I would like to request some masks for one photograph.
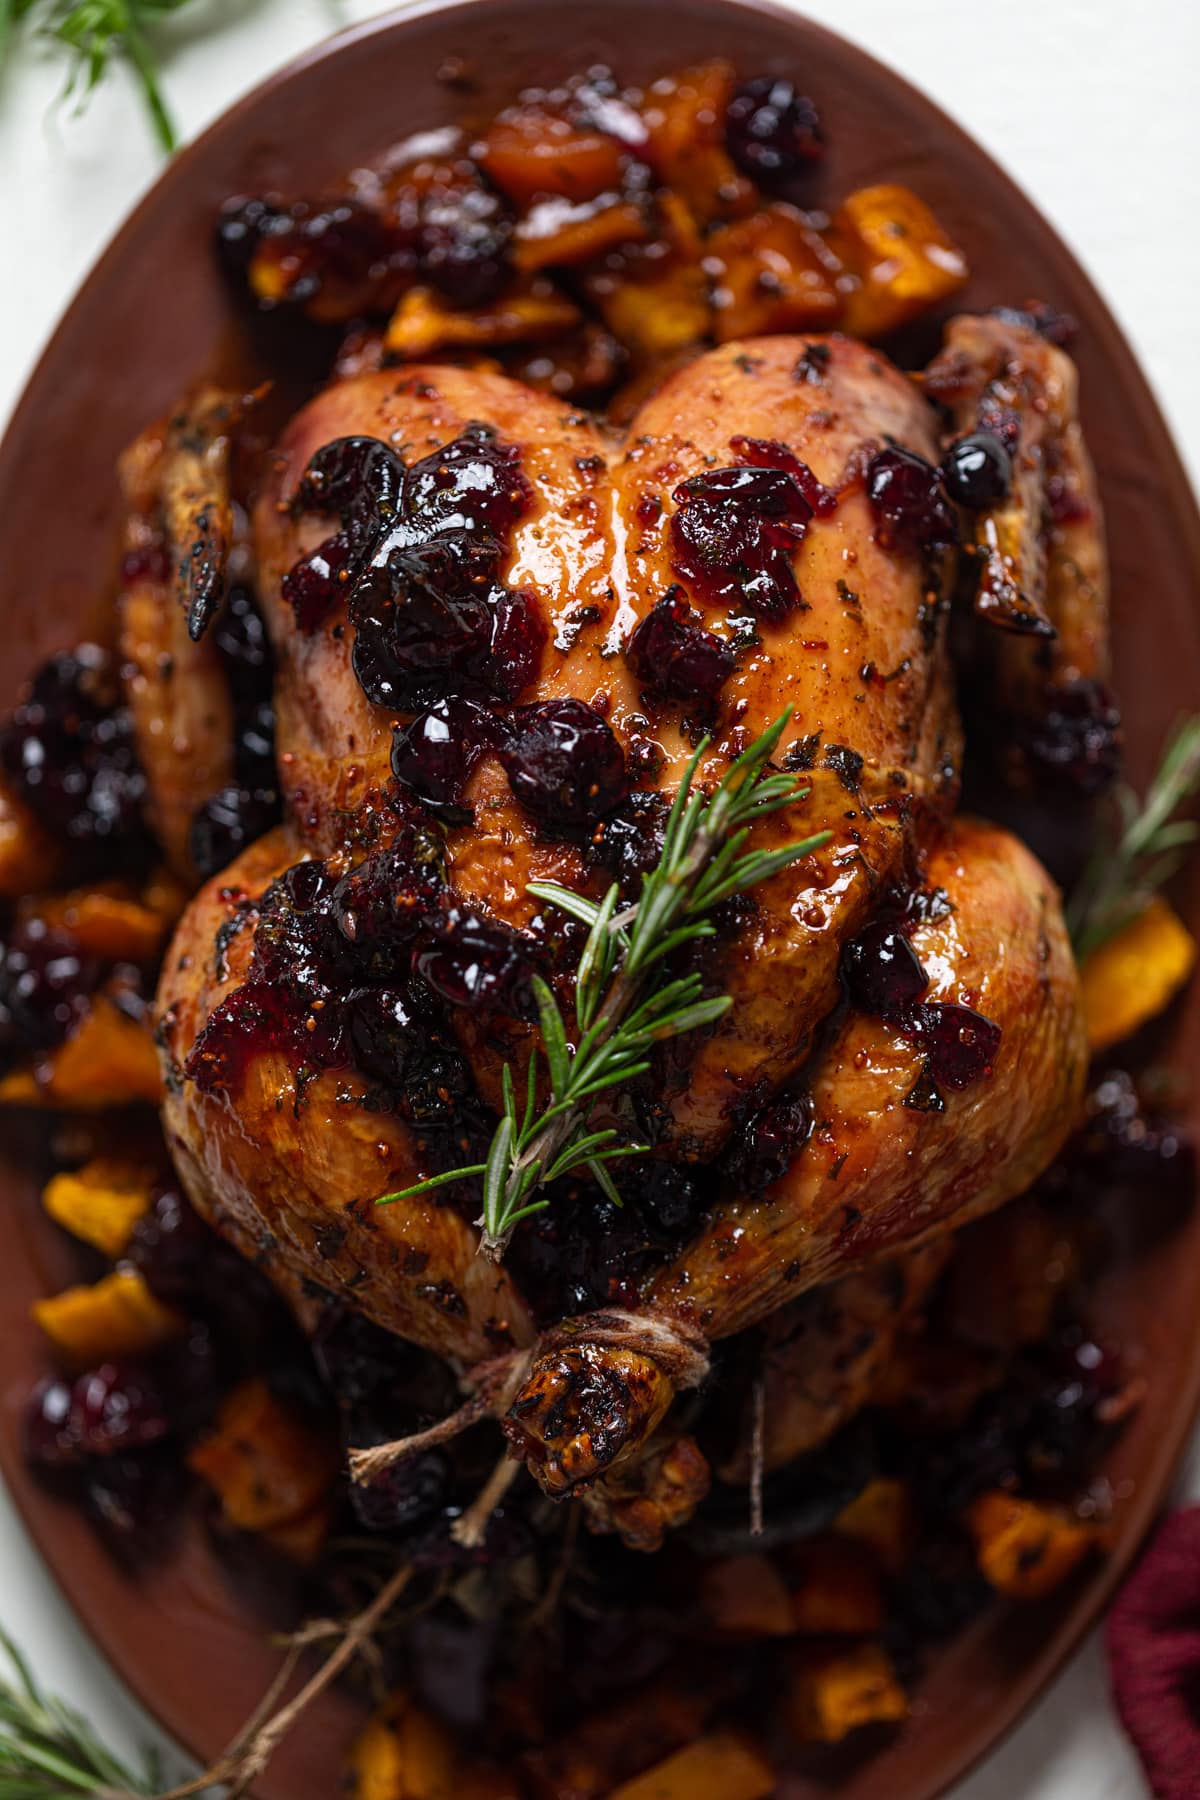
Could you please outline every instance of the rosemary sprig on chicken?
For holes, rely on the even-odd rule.
[[[621,911],[615,884],[598,903],[555,883],[529,883],[528,892],[587,924],[590,929],[575,972],[574,1013],[581,1035],[573,1045],[553,991],[536,975],[532,983],[550,1087],[548,1104],[538,1110],[538,1055],[531,1054],[524,1108],[520,1110],[510,1069],[503,1069],[503,1110],[485,1162],[446,1172],[379,1200],[382,1205],[467,1177],[483,1175],[482,1252],[499,1261],[515,1226],[550,1203],[542,1190],[567,1175],[585,1168],[608,1198],[619,1204],[620,1197],[607,1163],[648,1152],[645,1143],[622,1144],[615,1128],[589,1129],[596,1097],[648,1073],[653,1045],[714,1023],[733,1005],[729,995],[705,997],[699,972],[662,980],[666,959],[689,944],[716,935],[710,915],[721,902],[746,891],[827,843],[830,833],[823,831],[769,852],[746,849],[753,823],[808,796],[792,774],[765,772],[792,714],[789,708],[737,759],[710,797],[692,785],[709,740],[703,738],[688,765],[669,814],[659,863],[644,878],[638,902]]]
[[[1167,740],[1161,760],[1143,801],[1127,786],[1116,791],[1117,831],[1111,836],[1103,833],[1067,909],[1067,922],[1077,958],[1081,962],[1117,933],[1143,911],[1156,891],[1167,882],[1182,864],[1184,852],[1200,835],[1200,823],[1177,815],[1200,790],[1200,714],[1181,720]]]

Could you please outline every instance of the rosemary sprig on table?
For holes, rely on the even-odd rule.
[[[384,1205],[469,1176],[483,1175],[482,1251],[499,1261],[514,1226],[549,1204],[540,1190],[576,1170],[586,1169],[607,1197],[620,1204],[608,1163],[647,1152],[648,1145],[619,1143],[616,1128],[589,1129],[596,1097],[647,1072],[654,1043],[682,1035],[719,1019],[733,1003],[728,996],[705,997],[699,972],[663,980],[664,960],[684,946],[716,934],[709,915],[719,903],[752,887],[826,843],[831,833],[822,832],[769,852],[745,848],[753,823],[808,796],[792,775],[766,771],[791,716],[790,708],[736,760],[710,797],[694,786],[696,771],[710,741],[705,737],[691,758],[668,817],[661,855],[634,905],[620,911],[616,885],[597,903],[557,884],[532,882],[527,891],[590,926],[575,974],[574,1011],[581,1037],[572,1045],[560,1008],[548,984],[536,975],[532,982],[550,1088],[549,1104],[538,1110],[538,1052],[531,1053],[524,1107],[519,1107],[509,1068],[503,1072],[503,1110],[485,1162],[441,1174],[377,1202]]]
[[[121,1764],[80,1714],[58,1697],[43,1692],[15,1644],[0,1627],[0,1646],[13,1670],[7,1679],[0,1675],[0,1800],[67,1800],[67,1796],[93,1796],[95,1800],[133,1800],[134,1796],[155,1796],[161,1789],[161,1773],[152,1753],[147,1753],[140,1772]]]
[[[159,84],[157,65],[147,33],[160,18],[182,9],[190,0],[0,0],[0,58],[9,50],[19,24],[34,26],[73,53],[65,94],[83,104],[116,60],[123,58],[133,70],[158,141],[167,153],[176,149],[176,133]]]
[[[1141,803],[1129,787],[1119,787],[1114,797],[1116,816],[1113,829],[1102,836],[1067,907],[1067,921],[1077,959],[1081,961],[1143,911],[1155,892],[1180,868],[1186,848],[1200,837],[1200,823],[1176,815],[1200,790],[1200,714],[1181,720],[1168,738],[1157,770]]]

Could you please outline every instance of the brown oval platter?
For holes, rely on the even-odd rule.
[[[249,95],[174,161],[122,229],[80,291],[31,379],[0,450],[0,592],[17,600],[5,614],[0,703],[11,705],[22,679],[44,655],[89,633],[113,562],[117,454],[190,378],[225,362],[244,328],[210,253],[212,217],[229,194],[316,191],[402,135],[456,121],[464,98],[438,74],[453,63],[472,74],[471,113],[485,116],[530,84],[545,86],[593,63],[607,63],[632,84],[717,54],[748,72],[794,73],[834,127],[814,203],[870,182],[900,180],[918,190],[966,253],[973,273],[956,311],[1038,298],[1076,316],[1084,419],[1106,507],[1115,597],[1115,674],[1126,721],[1129,775],[1142,788],[1173,720],[1195,706],[1200,650],[1200,519],[1177,456],[1132,352],[1077,262],[1029,201],[966,134],[896,75],[841,38],[763,0],[570,0],[429,1],[334,38]],[[1147,1399],[1101,1465],[1116,1503],[1113,1551],[1051,1600],[1019,1608],[996,1604],[928,1662],[907,1724],[810,1766],[799,1762],[778,1789],[789,1800],[836,1792],[844,1800],[924,1800],[951,1785],[1012,1726],[1106,1605],[1162,1500],[1200,1399],[1200,1213],[1194,1211],[1165,1239],[1128,1257],[1095,1292],[1090,1320],[1098,1336],[1137,1346]],[[9,1122],[0,1151],[0,1188],[9,1228],[0,1284],[6,1326],[0,1370],[0,1465],[34,1539],[102,1652],[165,1729],[201,1761],[211,1759],[239,1726],[277,1667],[265,1616],[192,1520],[170,1561],[133,1574],[114,1562],[80,1512],[34,1486],[17,1442],[20,1402],[41,1370],[42,1349],[27,1319],[30,1301],[72,1278],[72,1252],[38,1206],[23,1129]],[[342,1756],[361,1713],[350,1696],[332,1695],[304,1719],[256,1790],[263,1800],[327,1800],[341,1789]],[[1183,1072],[1200,1059],[1200,984],[1159,1028],[1161,1062]],[[1181,905],[1200,924],[1200,884]],[[1200,1130],[1196,1096],[1184,1121]]]

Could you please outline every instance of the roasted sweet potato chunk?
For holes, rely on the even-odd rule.
[[[98,994],[72,1034],[57,1048],[28,1065],[11,1070],[0,1081],[0,1104],[97,1109],[136,1103],[157,1105],[162,1099],[161,1069],[148,1017],[132,1018],[117,1005],[112,995]]]
[[[763,1800],[775,1791],[776,1775],[762,1748],[746,1733],[721,1729],[699,1739],[612,1791],[610,1800]]]
[[[147,1355],[180,1335],[186,1326],[183,1316],[157,1299],[136,1269],[120,1268],[91,1286],[76,1286],[33,1305],[33,1316],[67,1366],[84,1369],[103,1361]]]
[[[584,202],[619,187],[628,152],[618,139],[594,129],[580,127],[540,106],[527,104],[515,107],[498,116],[475,153],[480,165],[502,193],[521,209],[546,196],[560,196],[574,202]]]
[[[965,283],[969,273],[964,256],[948,236],[928,206],[912,190],[897,184],[883,184],[854,191],[835,213],[831,238],[834,249],[859,282],[849,293],[842,326],[850,335],[871,339],[885,335],[953,296]]]
[[[237,1386],[222,1405],[213,1430],[189,1453],[189,1466],[207,1482],[219,1498],[226,1521],[241,1530],[263,1531],[305,1520],[323,1502],[336,1472],[338,1460],[334,1444],[300,1421],[277,1400],[263,1379],[253,1377]]]
[[[1196,962],[1196,942],[1167,900],[1156,895],[1141,913],[1084,959],[1081,969],[1082,999],[1090,1048],[1096,1054],[1124,1040],[1161,1012],[1188,981]]]
[[[649,133],[645,157],[663,184],[682,198],[696,219],[702,223],[738,216],[752,209],[756,198],[753,185],[740,174],[725,148],[725,117],[736,79],[731,65],[718,58],[652,84],[642,113]]]
[[[846,1648],[806,1648],[797,1656],[785,1703],[785,1717],[792,1734],[802,1742],[837,1743],[859,1728],[873,1724],[896,1723],[908,1716],[908,1698],[883,1647],[873,1642]]]
[[[76,1170],[61,1172],[50,1179],[42,1193],[43,1205],[48,1215],[78,1238],[94,1246],[113,1261],[125,1250],[135,1224],[150,1207],[155,1169],[127,1158],[97,1157]]]
[[[868,1483],[856,1498],[835,1518],[834,1529],[836,1533],[868,1548],[883,1569],[891,1573],[900,1572],[912,1547],[916,1526],[915,1510],[911,1492],[906,1482],[896,1477],[877,1477]]]
[[[389,322],[386,337],[387,351],[406,360],[416,360],[443,350],[479,348],[516,343],[540,342],[569,331],[581,321],[577,306],[542,278],[476,311],[453,310],[428,287],[414,287],[405,294]]]
[[[780,202],[712,233],[706,248],[706,264],[712,283],[714,331],[719,341],[793,330],[828,330],[839,320],[845,300],[836,283],[842,266],[826,242],[794,208]]]
[[[571,202],[564,199],[546,200],[536,204],[516,228],[511,259],[516,269],[527,273],[558,265],[571,265],[590,261],[622,246],[645,241],[650,234],[645,207],[610,194],[588,202]]]
[[[1012,1598],[1040,1599],[1058,1587],[1104,1539],[1101,1529],[1094,1524],[1082,1522],[1054,1509],[1000,1490],[993,1490],[980,1495],[967,1510],[966,1522],[974,1540],[979,1568],[991,1586]]]

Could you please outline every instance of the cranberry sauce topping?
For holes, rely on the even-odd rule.
[[[567,827],[588,824],[611,811],[625,792],[625,758],[620,744],[606,721],[591,707],[575,698],[546,701],[520,710],[515,716],[510,745],[500,754],[515,796],[533,815],[548,824]]]
[[[285,579],[284,592],[302,629],[315,629],[333,603],[345,595],[356,634],[352,657],[355,672],[367,696],[382,706],[412,708],[463,688],[510,701],[533,679],[545,632],[533,596],[505,588],[499,575],[513,525],[527,511],[533,495],[514,448],[500,444],[483,426],[471,426],[456,440],[407,469],[387,444],[367,438],[337,440],[316,453],[297,492],[296,508],[338,516],[342,528],[301,560]]]
[[[280,1050],[301,1070],[352,1066],[387,1089],[397,1111],[423,1123],[448,1123],[471,1090],[469,1071],[447,1033],[433,995],[461,1006],[525,1010],[533,944],[505,926],[455,907],[443,887],[431,841],[407,831],[392,846],[375,852],[349,874],[337,876],[319,861],[298,863],[273,882],[259,904],[254,946],[245,982],[214,1011],[189,1055],[185,1073],[203,1090],[236,1086],[249,1056]]]
[[[867,496],[875,517],[877,539],[886,548],[918,552],[955,544],[958,536],[956,519],[943,489],[940,471],[916,454],[891,445],[876,453],[868,466],[866,484]]]
[[[740,464],[781,471],[791,476],[815,514],[825,518],[835,511],[838,501],[837,493],[823,484],[808,465],[799,458],[784,444],[776,440],[758,439],[739,434],[729,441]],[[813,352],[824,346],[810,346],[809,350]]]
[[[972,1009],[953,1002],[923,1002],[919,1000],[929,981],[905,933],[930,911],[922,895],[899,916],[883,915],[843,947],[841,973],[853,1004],[863,1011],[882,1017],[923,1051],[926,1064],[907,1102],[918,1110],[942,1110],[941,1088],[960,1091],[990,1073],[1000,1044],[1001,1028]]]
[[[82,1016],[101,975],[98,962],[84,955],[71,937],[35,918],[17,924],[0,947],[0,1062],[14,1052],[50,1049],[62,1041]]]
[[[1105,684],[1083,677],[1065,686],[1048,686],[1044,694],[1042,711],[1035,718],[1016,721],[1016,736],[1020,749],[1038,771],[1052,778],[1054,783],[1091,796],[1105,791],[1120,775],[1122,740],[1120,711]]]
[[[142,837],[145,781],[137,760],[131,715],[121,701],[116,669],[105,651],[84,643],[45,662],[34,677],[26,698],[0,728],[0,768],[49,829],[82,847],[129,841]]]
[[[814,1118],[811,1097],[805,1092],[781,1094],[749,1119],[735,1135],[731,1148],[724,1157],[723,1181],[727,1190],[738,1195],[752,1195],[762,1192],[783,1176],[813,1134]]]
[[[624,899],[631,901],[637,898],[642,880],[658,863],[661,857],[670,802],[660,791],[653,790],[634,790],[610,812],[593,836],[590,853],[600,867],[616,882]]]
[[[638,680],[664,697],[713,703],[737,664],[732,646],[700,625],[700,615],[690,607],[681,588],[673,587],[640,623],[629,638],[625,652],[627,663]]]
[[[460,806],[463,791],[483,754],[500,750],[508,740],[509,729],[505,720],[488,708],[462,696],[440,699],[408,725],[395,729],[390,766],[398,783],[452,823],[469,817]]]
[[[274,661],[265,629],[250,591],[242,585],[231,589],[213,633],[233,699],[235,721],[234,782],[210,797],[199,807],[191,825],[190,852],[202,879],[225,867],[247,846],[277,822],[281,808],[275,757],[275,720],[273,698]]]
[[[1001,439],[992,432],[980,430],[958,439],[945,452],[940,467],[944,488],[950,498],[969,511],[981,511],[996,505],[1006,498],[1011,488],[1012,472],[1011,456]]]
[[[679,485],[672,494],[677,507],[670,524],[671,567],[712,604],[747,608],[763,617],[777,621],[795,606],[800,599],[792,567],[794,553],[815,510],[791,469],[780,465],[797,461],[781,446],[771,462],[762,460],[775,449],[765,441],[736,439],[733,448],[750,446],[752,454],[737,465],[704,472]]]
[[[785,77],[760,76],[739,85],[726,110],[726,142],[730,155],[745,174],[767,186],[782,182],[820,161],[826,148],[816,106]]]

